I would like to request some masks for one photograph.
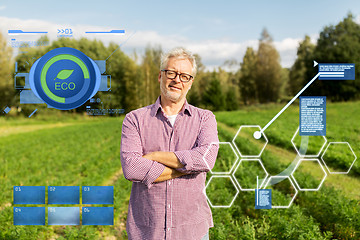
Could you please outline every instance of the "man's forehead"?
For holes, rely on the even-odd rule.
[[[168,68],[172,67],[175,68],[179,68],[177,67],[184,68],[189,68],[187,69],[192,70],[192,65],[190,61],[188,60],[190,59],[184,58],[179,57],[181,58],[179,58],[173,57],[169,59],[168,64]]]

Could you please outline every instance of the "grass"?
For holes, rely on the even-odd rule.
[[[42,122],[42,129],[32,127],[40,124],[27,124],[28,130],[21,133],[13,132],[6,136],[0,137],[0,178],[1,182],[0,189],[2,193],[0,199],[0,217],[1,221],[0,230],[0,239],[47,239],[53,236],[68,239],[98,239],[102,232],[111,232],[109,227],[62,227],[12,226],[12,207],[8,204],[12,202],[12,187],[16,185],[59,185],[72,185],[76,186],[89,185],[103,185],[104,183],[117,184],[121,167],[119,156],[122,118],[101,118],[88,120],[81,118],[80,120],[72,119],[65,123]],[[122,184],[128,186],[124,188],[115,187],[115,195],[127,196],[123,191],[129,189],[130,183],[125,180]],[[115,217],[120,217],[118,210],[123,209],[126,203],[116,201],[114,206],[116,210]],[[15,122],[9,122],[8,125],[26,127]]]
[[[0,239],[127,239],[125,227],[131,183],[123,177],[119,156],[122,118],[91,118],[75,115],[67,115],[57,120],[55,117],[47,118],[38,113],[35,118],[10,119],[0,118],[0,210]],[[360,197],[359,161],[357,161],[348,175],[328,175],[321,189],[316,192],[299,192],[292,206],[288,209],[254,210],[254,191],[240,192],[230,208],[212,208],[215,227],[210,230],[210,239],[360,239],[359,203]],[[90,185],[113,185],[115,192],[114,203],[115,213],[114,226],[12,226],[12,188],[16,185],[71,185],[75,186]],[[270,175],[278,175],[296,159],[296,152],[290,141],[298,126],[298,107],[292,104],[265,132],[269,142],[261,156],[261,160]],[[360,157],[360,130],[357,124],[360,114],[360,102],[327,103],[327,141],[348,141],[356,155]],[[216,112],[220,142],[231,142],[241,125],[258,125],[263,128],[284,105],[275,104],[249,107],[235,112]],[[217,180],[206,190],[218,205],[231,202],[235,191],[231,181],[227,178]],[[235,174],[237,180],[247,188],[254,188],[255,176],[259,176],[263,172],[256,162],[243,161]],[[305,186],[317,185],[322,176],[316,162],[308,162],[297,170],[296,177]],[[263,143],[252,138],[252,132],[243,131],[236,140],[237,145],[245,152],[251,154],[260,150]],[[213,171],[226,172],[235,164],[234,155],[229,145],[224,145]],[[293,194],[290,190],[290,184],[285,182],[272,186],[277,203],[285,204]],[[334,171],[347,165],[350,160],[338,161],[343,155],[338,151],[329,152],[329,168]],[[315,139],[311,146],[319,142]]]
[[[350,102],[346,103],[327,103],[326,119],[327,123],[326,128],[326,134],[327,142],[348,142],[357,156],[360,156],[360,129],[357,123],[360,116],[360,106],[359,102]],[[216,115],[217,121],[223,123],[228,126],[237,129],[242,125],[257,125],[263,127],[282,109],[283,105],[273,104],[263,105],[257,107],[250,107],[243,110],[232,112],[218,112]],[[294,103],[268,127],[265,132],[270,144],[286,149],[290,151],[294,151],[294,147],[291,142],[291,140],[297,129],[299,124],[299,118],[298,107]],[[348,169],[353,158],[343,156],[340,161],[338,156],[340,152],[329,151],[328,158],[329,166],[338,169]],[[319,151],[322,145],[316,137],[309,137],[308,155]],[[357,160],[350,171],[350,175],[360,175],[360,164]],[[300,142],[297,136],[294,141],[298,146]]]

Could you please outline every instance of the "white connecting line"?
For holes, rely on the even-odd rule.
[[[313,78],[312,80],[311,80],[289,101],[287,105],[283,107],[279,113],[263,128],[262,127],[261,131],[257,133],[259,134],[254,134],[254,136],[260,136],[261,138],[261,135],[276,119],[292,104],[307,88],[319,77],[320,73],[317,73]]]

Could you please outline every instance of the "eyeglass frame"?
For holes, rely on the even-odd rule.
[[[190,81],[194,79],[195,78],[191,75],[186,73],[179,73],[173,70],[166,69],[162,69],[161,72],[165,72],[165,76],[169,79],[173,80],[176,79],[177,76],[179,76],[179,80],[184,83],[190,82]],[[180,79],[182,78],[180,76],[183,74],[184,74],[191,77],[190,78],[188,81],[184,81]],[[167,76],[166,75],[168,71],[174,72],[176,74],[174,78],[170,78]]]

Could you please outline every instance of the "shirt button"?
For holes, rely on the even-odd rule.
[[[170,231],[170,228],[166,229],[169,231]]]
[[[169,180],[168,184],[171,185],[171,182]]]
[[[168,208],[171,208],[171,205],[169,203]]]

